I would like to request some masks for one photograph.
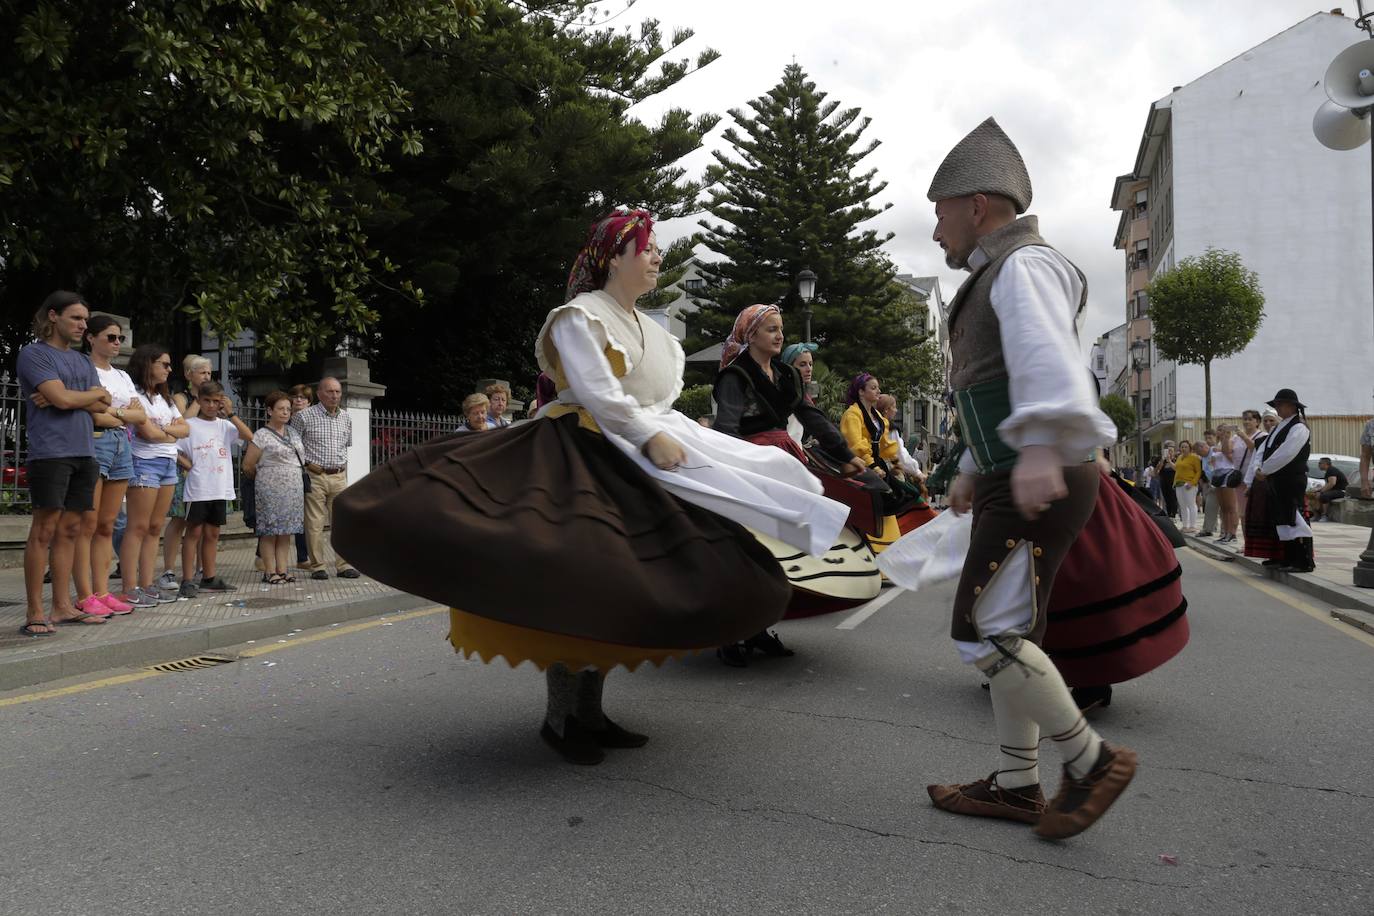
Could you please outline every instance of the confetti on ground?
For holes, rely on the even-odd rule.
[[[273,661],[265,661],[262,665],[269,667],[276,666],[277,662]]]
[[[1163,864],[1175,866],[1179,865],[1179,860],[1177,856],[1172,854],[1159,854],[1158,859]]]

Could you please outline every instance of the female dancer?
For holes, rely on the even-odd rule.
[[[1271,502],[1272,495],[1268,486],[1262,481],[1256,482],[1255,477],[1263,460],[1263,444],[1278,425],[1279,417],[1271,406],[1264,411],[1261,421],[1262,429],[1253,436],[1254,446],[1244,469],[1244,481],[1246,488],[1246,506],[1244,516],[1244,534],[1243,555],[1263,559],[1262,566],[1279,566],[1284,560],[1284,549],[1272,517]]]
[[[759,303],[741,311],[725,344],[713,394],[717,409],[713,429],[757,444],[777,446],[805,464],[809,461],[799,442],[786,431],[793,421],[844,474],[861,474],[867,467],[853,455],[839,431],[805,396],[801,372],[782,361],[783,321],[778,307]],[[835,544],[819,563],[808,563],[785,544],[775,553],[794,585],[794,605],[788,617],[818,612],[817,601],[829,612],[874,599],[882,585],[870,549],[856,536]],[[752,650],[780,658],[792,655],[776,635],[765,630],[739,643],[721,647],[716,653],[729,666],[744,667]],[[862,580],[866,575],[873,580],[869,589]],[[795,601],[804,595],[808,596],[799,607]]]
[[[656,287],[660,258],[647,211],[615,212],[594,224],[572,270],[565,304],[551,311],[535,343],[537,362],[554,380],[558,396],[535,420],[478,436],[454,436],[428,443],[389,462],[341,495],[335,505],[333,537],[336,548],[381,582],[452,604],[450,639],[457,651],[489,660],[503,655],[512,666],[528,659],[547,672],[548,704],[540,736],[567,760],[585,765],[602,762],[605,748],[639,747],[648,739],[611,723],[601,708],[605,673],[620,663],[629,668],[744,638],[781,618],[791,592],[777,563],[742,523],[813,554],[829,549],[845,520],[846,509],[822,497],[820,484],[797,462],[773,449],[759,447],[702,427],[671,408],[682,386],[683,352],[674,337],[636,312],[635,300]],[[452,576],[453,557],[467,557],[482,575]],[[443,521],[420,532],[413,519],[426,516]]]
[[[842,416],[840,428],[848,445],[859,459],[886,481],[891,491],[884,499],[884,522],[881,534],[869,539],[875,553],[880,553],[898,538],[935,517],[917,487],[907,482],[898,464],[899,454],[897,443],[889,436],[890,424],[877,406],[881,392],[878,379],[864,371],[852,381],[845,398],[847,408]]]

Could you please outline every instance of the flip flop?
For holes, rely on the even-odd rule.
[[[103,625],[107,622],[107,618],[99,616],[87,614],[83,614],[76,617],[66,619],[50,621],[50,625],[56,626],[73,625]]]
[[[30,638],[45,638],[54,636],[57,634],[50,629],[46,631],[34,631],[32,627],[38,627],[51,626],[45,621],[36,621],[34,622],[27,622],[19,628],[19,633]]]

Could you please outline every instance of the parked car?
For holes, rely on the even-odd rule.
[[[4,450],[0,455],[0,487],[7,489],[19,488],[28,489],[28,469],[26,464],[17,462],[15,452],[11,450]]]
[[[1309,458],[1307,472],[1308,476],[1307,487],[1308,492],[1320,490],[1325,486],[1325,481],[1317,462],[1322,458],[1329,458],[1333,466],[1343,472],[1347,476],[1349,492],[1358,493],[1360,488],[1359,475],[1359,461],[1358,457],[1313,451]]]

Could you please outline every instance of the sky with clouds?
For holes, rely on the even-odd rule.
[[[876,200],[892,204],[871,226],[896,233],[886,250],[901,272],[939,276],[948,300],[963,276],[945,267],[941,252],[929,239],[935,221],[925,196],[931,177],[949,148],[984,118],[993,115],[1019,147],[1032,177],[1035,198],[1030,211],[1040,217],[1042,234],[1083,269],[1089,278],[1090,304],[1083,335],[1085,347],[1098,335],[1125,320],[1124,256],[1112,246],[1119,215],[1109,208],[1114,178],[1131,170],[1149,108],[1154,101],[1314,13],[1330,10],[1310,0],[1157,0],[1129,3],[1112,0],[873,0],[850,4],[816,0],[639,0],[612,25],[656,17],[666,33],[681,25],[697,33],[675,57],[713,47],[723,56],[665,93],[632,109],[632,114],[652,123],[669,106],[724,115],[777,85],[784,67],[795,59],[823,93],[873,120],[864,137],[883,141],[867,161],[889,185]],[[727,115],[684,165],[698,176],[731,120]],[[695,229],[695,219],[660,223],[661,244]],[[1324,73],[1328,60],[1313,61],[1314,80]],[[1355,0],[1346,0],[1346,15],[1354,18]],[[1351,25],[1351,44],[1365,36]]]

